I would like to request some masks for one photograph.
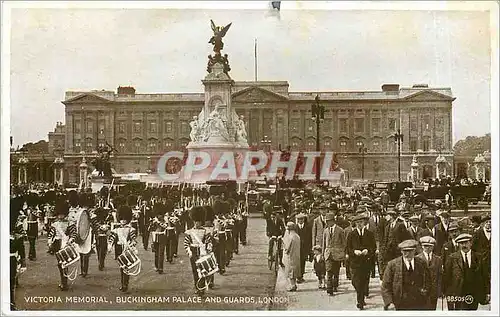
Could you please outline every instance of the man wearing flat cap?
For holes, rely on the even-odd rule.
[[[356,226],[347,237],[346,251],[348,256],[349,256],[352,282],[357,294],[357,308],[363,311],[365,304],[365,298],[368,294],[367,293],[370,277],[371,267],[376,249],[376,242],[374,233],[365,228],[365,223],[368,218],[366,214],[362,213],[354,217],[353,220]]]
[[[429,289],[432,283],[430,273],[426,263],[420,258],[415,256],[415,252],[418,242],[414,240],[406,240],[397,245],[401,251],[402,256],[390,261],[385,269],[382,286],[382,295],[384,303],[384,310],[388,310],[393,304],[396,310],[422,310],[426,308],[429,298]]]
[[[326,214],[327,227],[323,232],[322,247],[326,265],[327,277],[327,293],[332,296],[335,291],[336,293],[339,283],[339,274],[341,262],[345,259],[346,238],[343,229],[336,225],[335,220],[335,215],[331,213]]]
[[[304,213],[300,213],[296,216],[297,226],[297,233],[300,238],[300,261],[301,273],[297,280],[297,283],[301,283],[304,282],[303,276],[305,272],[305,263],[307,259],[311,256],[312,252],[312,244],[311,240],[312,230],[306,221],[306,216]]]
[[[448,310],[477,310],[479,303],[486,304],[489,300],[489,296],[490,292],[487,288],[487,283],[484,275],[482,261],[478,254],[471,250],[472,244],[472,235],[465,233],[461,233],[455,240],[458,245],[460,250],[450,255],[445,264],[444,280],[443,281],[444,291],[448,304]]]
[[[481,228],[474,233],[472,243],[472,250],[482,255],[486,252],[491,252],[491,217],[488,215],[484,215],[481,219]]]
[[[417,257],[421,258],[427,265],[429,269],[431,277],[432,282],[429,289],[429,296],[428,307],[425,309],[432,310],[436,310],[437,304],[437,300],[442,294],[442,287],[441,289],[443,271],[442,268],[443,263],[441,258],[433,253],[434,246],[436,241],[432,236],[424,236],[419,240],[423,250],[422,253],[418,254]]]

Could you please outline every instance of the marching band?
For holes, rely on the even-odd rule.
[[[203,295],[207,289],[214,287],[214,274],[218,272],[223,275],[240,243],[246,244],[246,232],[248,213],[242,200],[244,196],[234,195],[239,200],[231,199],[224,200],[222,196],[212,196],[204,189],[163,188],[155,191],[146,189],[126,196],[104,186],[97,194],[87,191],[76,191],[50,190],[43,192],[19,192],[11,197],[11,265],[16,269],[11,271],[11,308],[15,310],[15,289],[19,282],[20,273],[26,270],[25,250],[24,241],[29,240],[29,259],[36,262],[36,240],[41,229],[47,232],[48,252],[56,257],[56,265],[60,273],[59,289],[66,292],[76,280],[78,273],[77,263],[80,262],[79,276],[85,279],[89,274],[89,260],[92,254],[96,253],[99,271],[104,270],[106,255],[113,250],[121,275],[120,291],[128,292],[130,277],[140,273],[141,267],[140,255],[137,248],[137,239],[140,234],[145,252],[149,249],[151,237],[151,250],[155,256],[154,269],[161,275],[164,271],[166,262],[173,263],[178,253],[179,236],[184,232],[184,247],[189,257],[194,280],[195,292]]]

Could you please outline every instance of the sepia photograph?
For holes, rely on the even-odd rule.
[[[2,6],[2,152],[1,275],[2,315],[111,314],[159,315],[194,314],[356,314],[385,313],[473,311],[477,315],[498,315],[498,269],[498,230],[498,3],[493,1],[430,1],[413,3],[404,1],[185,1],[69,1],[53,2],[3,1]]]

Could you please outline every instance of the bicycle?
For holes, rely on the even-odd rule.
[[[268,264],[269,270],[273,270],[273,262],[274,264],[274,271],[275,275],[277,275],[279,270],[279,268],[281,261],[280,256],[282,247],[282,243],[279,243],[283,240],[281,235],[279,236],[274,236],[270,237],[271,241],[272,254],[270,259],[268,259]],[[274,246],[277,245],[277,247]]]

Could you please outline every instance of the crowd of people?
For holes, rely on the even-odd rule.
[[[36,247],[37,239],[40,235],[47,234],[47,252],[55,256],[54,267],[60,274],[60,291],[67,291],[76,277],[77,269],[71,265],[80,261],[80,277],[85,278],[89,273],[89,258],[95,253],[99,263],[98,270],[104,270],[106,254],[114,250],[114,257],[121,272],[120,291],[128,292],[130,276],[135,274],[134,267],[138,260],[138,244],[142,243],[142,247],[146,252],[150,247],[155,256],[155,269],[158,274],[164,274],[164,264],[168,262],[172,263],[177,256],[180,234],[184,236],[183,246],[190,259],[189,269],[193,272],[194,289],[197,294],[201,295],[214,286],[214,273],[224,274],[234,254],[238,254],[240,244],[245,245],[248,219],[248,213],[239,194],[233,193],[226,196],[225,193],[212,195],[205,189],[197,189],[170,187],[114,192],[104,187],[99,193],[72,190],[66,191],[61,188],[46,190],[18,190],[11,195],[10,208],[10,284],[11,292],[10,297],[11,309],[15,310],[15,290],[19,285],[21,274],[29,268],[29,261],[37,261]],[[26,260],[25,241],[29,240],[29,252]]]
[[[383,205],[383,192],[362,189],[349,193],[339,188],[317,188],[309,190],[301,189],[287,192],[278,204],[272,199],[265,199],[263,211],[267,221],[267,234],[270,238],[278,236],[283,237],[282,250],[283,254],[281,263],[289,280],[289,291],[296,291],[299,284],[304,283],[305,261],[312,262],[318,281],[318,287],[333,296],[338,290],[341,265],[346,268],[346,278],[350,279],[357,293],[356,307],[361,310],[366,306],[365,300],[369,294],[369,280],[379,273],[384,309],[409,310],[436,310],[438,298],[447,301],[448,310],[476,310],[479,304],[486,304],[490,301],[491,261],[491,220],[488,212],[460,218],[454,217],[442,201],[436,200],[431,207],[410,204],[408,196],[402,194],[399,201],[393,206]],[[270,260],[275,243],[270,239],[268,256]]]
[[[403,193],[395,205],[390,204],[386,192],[366,187],[348,191],[339,187],[321,186],[302,186],[279,188],[273,195],[264,196],[261,203],[263,215],[267,222],[266,233],[269,238],[268,261],[272,261],[273,251],[277,247],[279,262],[274,264],[283,267],[289,280],[289,292],[297,291],[304,279],[306,261],[312,262],[318,281],[318,288],[331,295],[338,293],[341,266],[345,268],[346,276],[357,291],[356,307],[364,310],[369,292],[369,282],[378,272],[385,309],[410,310],[436,310],[439,298],[447,301],[448,310],[478,309],[478,304],[487,304],[490,298],[491,254],[491,222],[489,212],[459,218],[439,199],[431,205],[418,205],[411,203],[411,197]],[[62,188],[30,187],[12,189],[10,208],[11,288],[11,306],[15,310],[15,291],[23,272],[30,266],[28,261],[36,261],[37,238],[45,233],[48,239],[47,252],[55,256],[54,267],[60,274],[60,289],[65,292],[76,277],[71,269],[71,263],[80,262],[80,277],[85,278],[89,273],[89,258],[96,253],[100,270],[104,269],[106,253],[113,251],[121,273],[120,291],[127,292],[129,287],[129,277],[138,258],[138,245],[155,253],[155,269],[158,274],[163,274],[165,263],[176,261],[180,236],[183,232],[183,246],[190,259],[189,268],[193,275],[193,284],[196,294],[203,294],[215,284],[215,271],[223,275],[240,244],[245,245],[249,211],[246,192],[238,193],[221,184],[217,189],[169,186],[158,188],[128,188],[116,192],[105,187],[99,192],[68,190]],[[27,258],[25,250],[26,239],[29,245]],[[470,294],[472,301],[463,301]]]

